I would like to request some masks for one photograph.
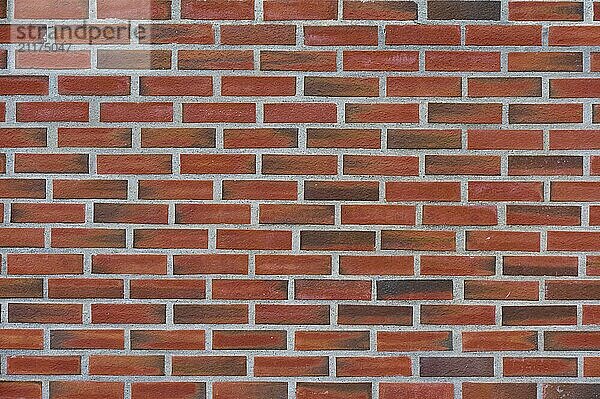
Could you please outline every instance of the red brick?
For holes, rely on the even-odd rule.
[[[265,20],[331,20],[337,18],[337,0],[264,0],[263,5]]]
[[[241,20],[254,18],[254,0],[243,0],[239,1],[233,0],[211,0],[198,2],[194,0],[183,0],[181,6],[181,14],[183,18],[188,19],[211,20]]]

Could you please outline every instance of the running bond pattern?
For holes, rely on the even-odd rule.
[[[5,399],[418,399],[600,399],[600,128],[600,3],[569,1],[223,0],[12,0],[0,2],[0,198],[0,258],[0,398]],[[17,34],[19,25],[75,26],[85,20],[87,26],[129,30],[134,34],[118,37],[56,39],[70,45],[69,51],[28,51]]]

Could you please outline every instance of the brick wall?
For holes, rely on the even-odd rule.
[[[600,399],[600,128],[600,3],[584,1],[207,0],[17,0],[0,0],[0,219],[0,399]]]

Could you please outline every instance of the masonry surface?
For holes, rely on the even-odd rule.
[[[187,0],[0,0],[0,399],[599,399],[600,393],[600,3],[584,1]]]

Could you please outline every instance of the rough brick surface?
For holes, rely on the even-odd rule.
[[[600,85],[600,2],[589,0],[540,1],[484,0],[0,0],[0,399],[600,399]]]

